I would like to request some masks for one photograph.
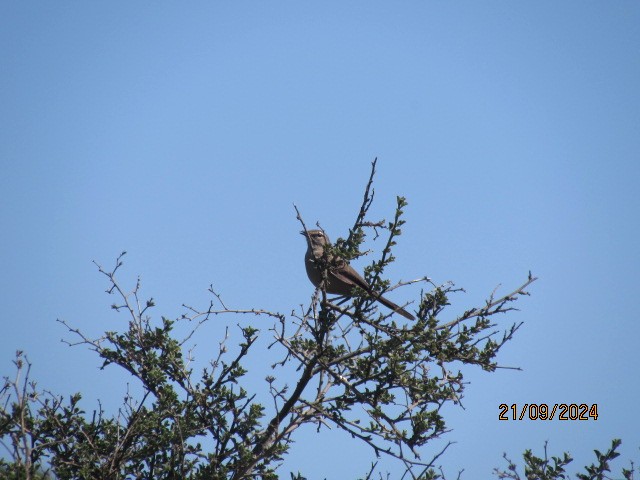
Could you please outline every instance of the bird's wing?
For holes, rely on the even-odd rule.
[[[342,259],[338,259],[339,264],[334,263],[334,267],[330,269],[330,273],[334,276],[341,282],[343,282],[349,285],[356,286],[370,293],[371,293],[371,288],[367,281],[344,260]]]

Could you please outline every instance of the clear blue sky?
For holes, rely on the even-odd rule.
[[[0,6],[0,294],[4,322],[0,343],[0,375],[11,375],[14,350],[26,350],[40,386],[62,394],[83,391],[85,409],[93,410],[99,397],[113,412],[124,393],[126,378],[113,368],[100,372],[98,358],[81,347],[69,348],[59,341],[69,337],[55,319],[64,319],[91,335],[125,326],[125,318],[108,309],[113,300],[91,260],[111,265],[119,251],[128,250],[122,279],[130,283],[140,273],[145,295],[157,299],[156,315],[179,316],[182,302],[205,307],[211,282],[234,307],[260,307],[286,312],[309,300],[312,290],[301,263],[305,248],[291,203],[295,202],[310,225],[319,220],[332,237],[344,235],[355,217],[372,158],[379,157],[373,218],[392,216],[395,194],[408,198],[407,221],[389,276],[394,279],[428,275],[437,282],[452,280],[469,292],[454,298],[449,317],[478,302],[499,283],[505,291],[523,282],[529,270],[540,277],[518,311],[499,320],[526,323],[502,353],[501,363],[524,368],[490,374],[469,370],[465,409],[450,411],[452,446],[441,462],[451,475],[464,467],[466,479],[488,478],[505,451],[515,460],[528,447],[540,453],[546,439],[554,455],[568,449],[580,465],[592,460],[592,448],[605,449],[614,437],[623,438],[622,460],[640,459],[638,314],[640,137],[640,2],[619,0],[604,2],[551,1],[265,2],[3,2]],[[300,470],[313,479],[354,478],[368,470],[368,452],[337,432],[322,434],[304,431],[281,472]],[[599,403],[599,419],[587,422],[498,422],[499,403]],[[224,324],[246,323],[248,319],[226,319],[201,331],[198,358],[212,357]],[[250,386],[265,388],[261,371]],[[268,341],[268,322],[259,325]]]

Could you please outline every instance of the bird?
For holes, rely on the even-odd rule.
[[[324,288],[326,293],[350,297],[354,295],[353,288],[358,287],[366,292],[374,299],[395,312],[410,320],[415,320],[414,316],[401,307],[376,292],[362,276],[352,268],[348,262],[340,257],[329,254],[325,257],[327,274]],[[323,280],[323,269],[320,262],[323,260],[325,245],[331,245],[329,238],[323,230],[304,230],[299,233],[306,237],[308,247],[305,256],[305,265],[308,278],[315,287],[319,287]]]

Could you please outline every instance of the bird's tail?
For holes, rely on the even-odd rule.
[[[381,296],[377,296],[377,300],[384,305],[397,313],[410,320],[415,320],[415,317],[408,312],[404,309],[386,298]]]

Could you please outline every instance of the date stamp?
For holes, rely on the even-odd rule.
[[[499,412],[498,419],[502,421],[517,420],[545,420],[550,421],[556,419],[562,421],[576,420],[580,421],[597,420],[598,416],[598,404],[593,404],[589,405],[585,404],[553,404],[552,406],[548,404],[525,404],[519,408],[517,404],[508,405],[503,403],[499,405]]]

